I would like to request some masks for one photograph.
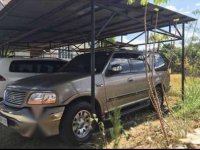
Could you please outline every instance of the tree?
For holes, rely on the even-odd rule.
[[[111,38],[107,38],[102,41],[102,46],[105,47],[109,46],[116,43],[115,38],[115,37]]]
[[[156,33],[152,33],[154,34],[151,34],[149,40],[152,42],[156,42],[154,43],[158,42],[157,51],[159,51],[161,47],[161,43],[159,43],[159,42],[167,40],[169,38],[165,35],[160,34]]]
[[[163,4],[161,3],[166,3],[170,0],[154,0],[154,3],[158,5]],[[140,0],[141,5],[147,5],[149,1],[150,0]],[[132,4],[135,3],[135,0],[129,0],[127,1],[130,6]]]

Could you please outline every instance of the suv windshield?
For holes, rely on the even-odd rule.
[[[83,54],[76,57],[72,60],[65,66],[58,72],[71,72],[86,73],[90,73],[91,71],[91,54],[89,53],[85,54]],[[101,73],[103,70],[109,59],[111,55],[111,53],[107,52],[99,52],[95,53],[95,63],[96,73]]]

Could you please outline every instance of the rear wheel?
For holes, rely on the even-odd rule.
[[[72,105],[65,111],[64,116],[61,122],[60,129],[60,135],[61,137],[64,141],[65,142],[69,144],[79,144],[87,142],[91,138],[92,134],[92,127],[91,120],[90,118],[92,117],[91,112],[91,106],[89,103],[85,102],[79,102],[81,103],[76,103]]]
[[[157,94],[156,94],[157,96],[156,100],[157,100],[160,107],[162,109],[164,105],[164,101],[163,92],[162,88],[158,87],[156,87],[156,90]],[[155,108],[153,104],[151,102],[151,106],[155,111]]]

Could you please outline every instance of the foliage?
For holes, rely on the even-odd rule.
[[[151,34],[150,37],[150,41],[154,42],[158,42],[163,41],[169,38],[165,35],[160,34],[156,33],[155,34]]]
[[[112,124],[113,126],[114,127],[110,129],[110,133],[113,140],[114,138],[114,144],[113,148],[115,149],[118,148],[119,143],[121,139],[121,135],[123,132],[123,136],[124,134],[127,140],[129,137],[128,133],[124,130],[121,122],[121,110],[117,108],[115,108],[112,115],[111,113],[110,116],[109,115]]]
[[[194,76],[199,76],[200,74],[200,50],[199,52],[200,46],[200,42],[196,43],[191,43],[190,45],[186,46],[186,63],[185,65],[186,73]],[[169,60],[171,60],[171,66],[172,73],[180,73],[181,71],[181,67],[182,49],[179,47],[174,47],[170,44],[165,44],[161,49],[161,51],[160,52],[166,56]]]
[[[111,37],[113,38],[107,38],[102,41],[102,46],[105,47],[109,46],[116,43],[116,41],[115,37]]]
[[[164,35],[157,33],[153,33],[152,35],[151,33],[149,40],[152,42],[156,42],[154,43],[158,42],[157,51],[159,51],[161,46],[161,43],[158,43],[169,39],[168,38],[166,35]]]
[[[113,140],[114,138],[114,148],[117,148],[120,140],[122,129],[123,129],[120,118],[121,117],[120,110],[121,109],[115,109],[113,113],[113,115],[110,115],[110,119],[113,126],[113,127],[110,131],[110,133]]]
[[[170,0],[154,0],[154,3],[158,5],[163,4],[161,3],[166,3]],[[148,4],[149,0],[140,0],[141,5],[145,6],[146,5]],[[135,3],[136,0],[128,0],[128,4],[130,5]]]
[[[113,113],[109,115],[111,122],[113,126],[114,127],[110,129],[110,133],[111,137],[114,141],[113,149],[114,147],[114,149],[118,148],[119,143],[121,139],[121,134],[123,134],[126,138],[128,141],[129,135],[123,128],[123,126],[121,122],[121,110],[117,108],[116,107],[113,111]],[[93,114],[93,117],[91,118],[90,119],[91,122],[98,125],[99,131],[100,131],[101,141],[98,145],[98,149],[102,149],[107,145],[106,130],[103,122],[99,120],[96,114]]]
[[[191,119],[199,119],[200,115],[200,97],[200,79],[198,78],[189,78],[191,79],[187,80],[186,87],[186,93],[185,102],[183,102],[181,103],[181,107],[176,113],[177,115],[181,117],[185,117]]]
[[[96,114],[93,114],[93,118],[89,118],[92,119],[90,121],[95,124],[97,124],[100,132],[101,137],[101,141],[98,146],[98,149],[103,149],[106,144],[107,144],[106,135],[104,123],[100,121],[99,120]]]
[[[9,58],[7,57],[12,57],[14,55],[13,51],[7,50],[2,50],[4,51],[0,51],[0,57]]]

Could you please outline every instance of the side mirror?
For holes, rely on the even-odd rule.
[[[122,72],[123,69],[121,65],[117,64],[116,65],[112,65],[110,69],[108,70],[110,75],[116,74]]]

